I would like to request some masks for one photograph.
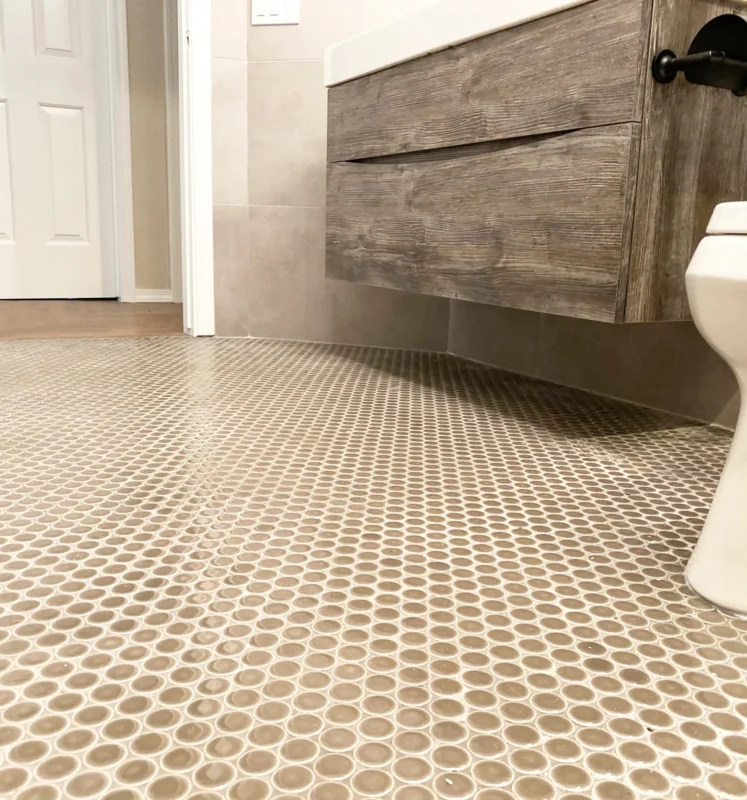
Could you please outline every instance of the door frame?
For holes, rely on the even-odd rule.
[[[211,3],[204,0],[177,0],[177,49],[178,71],[179,195],[181,210],[181,265],[184,332],[193,336],[211,336],[215,334],[213,259],[212,181]],[[115,265],[119,298],[123,303],[136,301],[129,90],[127,46],[126,0],[106,0],[106,35],[109,95],[108,110],[108,137],[112,153],[110,179],[106,182],[110,189],[113,217],[110,257]]]
[[[119,299],[123,302],[135,302],[135,264],[131,142],[126,9],[126,0],[106,0],[104,9],[106,30],[104,42],[105,52],[101,54],[107,69],[108,96],[105,100],[105,112],[107,116],[108,128],[107,132],[111,169],[106,176],[103,164],[101,169],[103,190],[109,192],[108,202],[112,211],[111,236],[102,240],[103,250],[102,257],[111,260],[114,266],[116,284]]]

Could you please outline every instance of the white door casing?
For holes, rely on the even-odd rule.
[[[163,0],[164,14],[164,39],[166,106],[166,129],[167,135],[169,238],[170,278],[172,301],[179,304],[183,301],[182,286],[183,277],[182,273],[181,236],[181,159],[179,85],[179,41],[178,0]]]
[[[102,239],[112,238],[113,216],[111,192],[102,191],[100,167],[111,159],[108,119],[108,71],[101,42],[106,40],[106,3],[101,0],[0,0],[0,267],[0,298],[71,298],[114,297],[118,295],[115,263],[102,252]]]
[[[212,206],[212,118],[211,47],[211,3],[207,0],[178,0],[179,119],[181,168],[180,173],[181,215],[181,254],[183,270],[184,331],[193,336],[211,336],[215,334],[214,282],[214,252]]]

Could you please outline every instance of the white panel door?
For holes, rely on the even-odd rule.
[[[99,183],[99,137],[106,132],[102,106],[106,97],[106,63],[101,63],[103,51],[97,44],[105,39],[104,0],[0,0],[0,299],[115,297],[117,292],[113,265],[103,258],[101,228],[108,209],[103,206]]]

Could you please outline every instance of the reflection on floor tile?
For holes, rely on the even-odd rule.
[[[729,435],[645,411],[492,371],[443,356],[354,348],[233,340],[155,339],[2,343],[0,401],[0,793],[25,800],[104,798],[111,800],[354,798],[519,800],[747,797],[747,623],[714,610],[683,587],[683,565],[698,534],[729,445]]]

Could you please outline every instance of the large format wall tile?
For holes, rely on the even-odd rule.
[[[445,299],[338,281],[326,280],[326,302],[328,326],[328,333],[324,340],[333,342],[442,352],[446,350],[449,322],[449,301]]]
[[[401,16],[437,0],[304,0],[301,4],[300,21],[299,25],[273,26],[251,26],[250,0],[246,0],[248,11],[247,39],[248,43],[248,60],[253,61],[298,61],[323,59],[325,47]],[[226,3],[230,6],[241,0],[213,0],[214,4]]]
[[[212,32],[212,56],[247,61],[247,31],[249,4],[249,0],[212,0]]]
[[[249,162],[249,202],[254,205],[324,206],[326,179],[326,91],[323,85],[323,62],[249,62],[248,69]]]
[[[616,325],[452,301],[448,352],[505,369],[704,421],[732,427],[736,423],[739,399],[738,387],[730,369],[705,342],[691,323],[669,323]]]
[[[539,322],[539,315],[531,312],[452,300],[450,314],[448,352],[514,372],[533,375],[536,357]]]
[[[222,58],[213,58],[213,111],[212,115],[213,129],[213,201],[218,204],[246,204],[248,199],[247,146],[247,79],[245,62]]]
[[[315,1],[302,4],[300,26],[247,26],[247,159],[249,218],[248,318],[252,336],[356,343],[429,350],[444,350],[448,333],[448,301],[326,280],[325,274],[326,92],[323,83],[323,53],[325,44],[387,20],[429,0],[408,0],[403,4],[391,0],[350,4]],[[220,186],[217,178],[216,187],[225,191],[215,202],[238,202],[237,186]],[[236,331],[240,326],[229,307],[221,331]],[[230,271],[216,280],[216,286],[229,285],[237,276]],[[231,303],[228,295],[217,303]],[[216,236],[223,236],[216,221]],[[229,169],[226,161],[217,170]],[[233,171],[242,167],[237,159]]]
[[[253,61],[285,61],[322,59],[324,55],[325,39],[325,10],[329,0],[301,0],[300,23],[296,25],[270,26],[255,26],[249,25],[247,37],[248,41],[248,60]],[[360,4],[361,0],[346,0],[355,5]]]
[[[229,205],[213,205],[216,334],[220,336],[244,337],[250,335],[249,322],[249,300],[251,288],[249,280],[249,210],[247,206]]]
[[[543,315],[540,321],[540,344],[536,369],[536,376],[555,382],[665,410],[695,419],[732,426],[736,423],[739,395],[736,380],[727,365],[704,341],[692,323],[662,323],[613,326],[562,317]]]
[[[250,315],[252,335],[265,338],[304,339],[322,339],[324,330],[323,307],[323,289],[318,286],[318,277],[324,274],[324,210],[318,208],[262,207],[251,206],[249,210],[250,230]]]
[[[432,4],[438,0],[316,0],[324,7],[325,25],[325,45],[331,45],[364,32],[370,29],[384,24],[424,6]]]

